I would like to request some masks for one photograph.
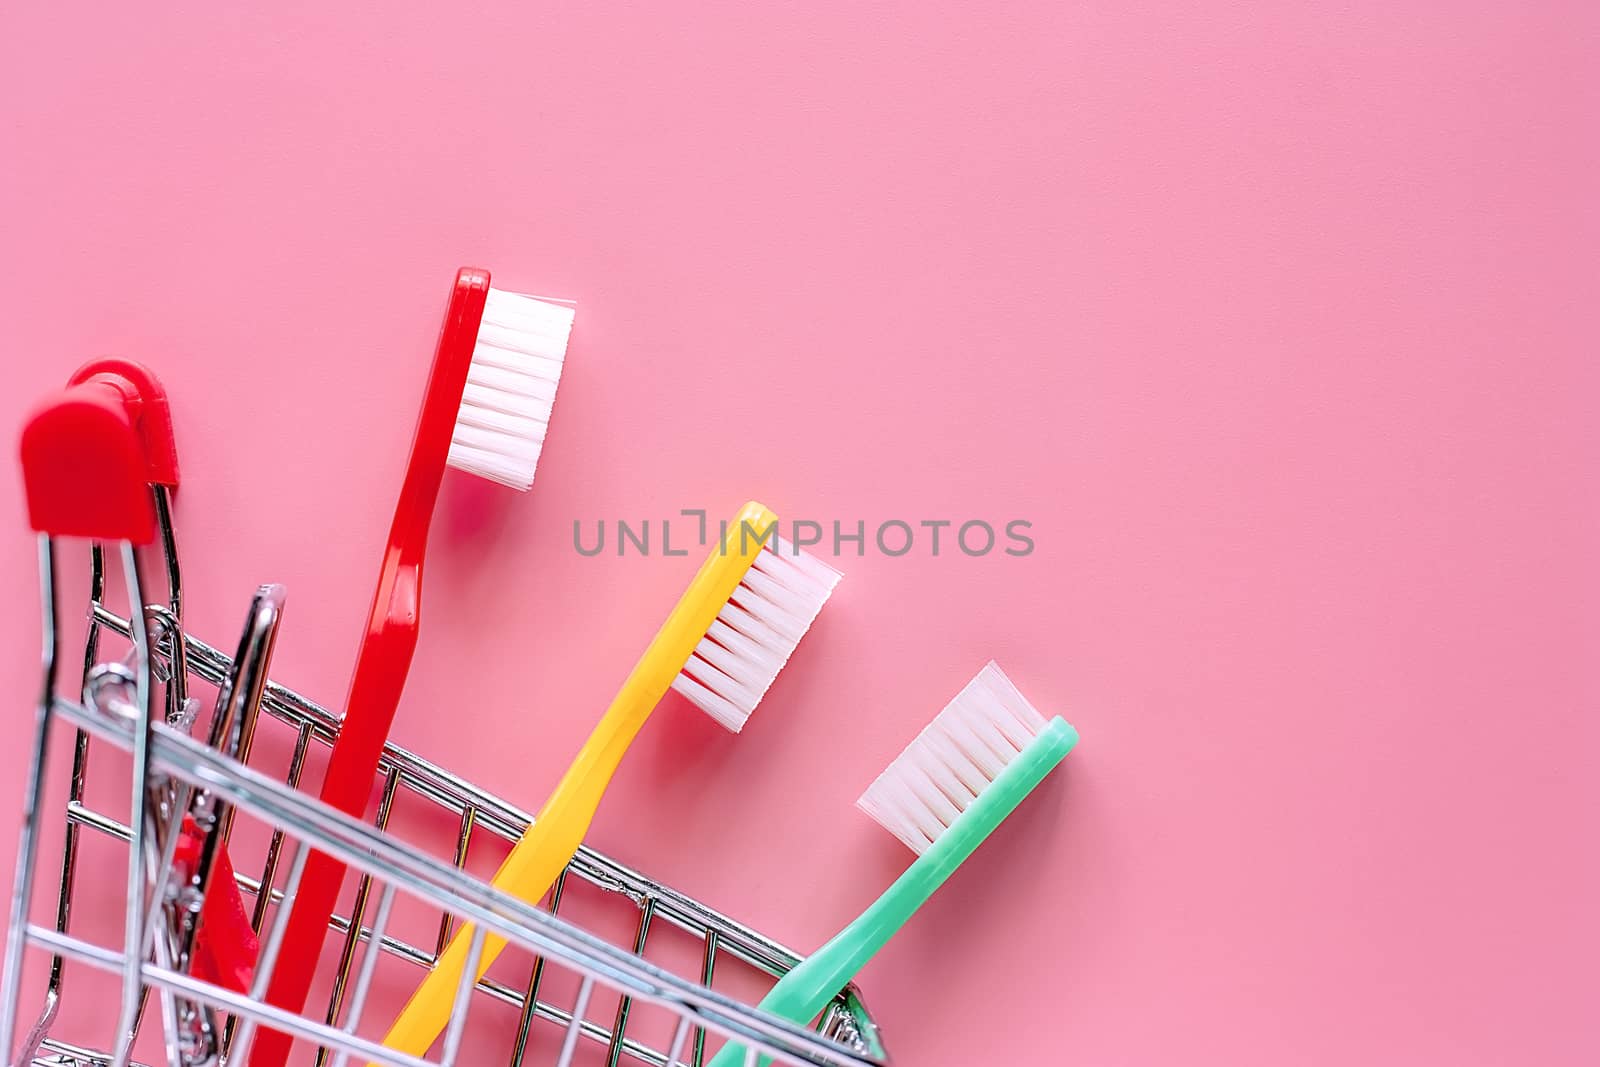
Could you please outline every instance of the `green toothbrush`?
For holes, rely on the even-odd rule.
[[[863,794],[857,805],[919,855],[909,868],[855,920],[786,975],[759,1004],[763,1010],[798,1023],[809,1023],[952,873],[1070,751],[1079,737],[1075,729],[1059,717],[1046,721],[992,660],[928,725]],[[749,1059],[745,1046],[729,1043],[713,1059],[709,1067],[738,1067]]]

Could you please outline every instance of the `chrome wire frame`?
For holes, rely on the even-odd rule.
[[[17,1062],[63,1066],[127,1062],[148,992],[158,994],[168,1062],[183,1067],[243,1061],[261,1024],[317,1043],[317,1065],[371,1062],[416,1067],[424,1062],[356,1035],[379,957],[393,957],[425,970],[441,955],[454,922],[470,921],[532,954],[534,963],[525,987],[485,977],[472,988],[464,978],[440,1064],[453,1065],[471,1005],[481,997],[516,1006],[519,1017],[509,1064],[535,1063],[529,1039],[536,1023],[553,1024],[563,1035],[557,1065],[571,1064],[580,1042],[605,1046],[607,1067],[625,1062],[661,1067],[700,1067],[709,1034],[734,1038],[758,1055],[784,1063],[863,1067],[884,1062],[876,1028],[852,986],[831,1003],[812,1033],[709,990],[719,960],[731,958],[777,977],[799,962],[797,954],[726,916],[588,848],[581,849],[550,893],[546,912],[489,887],[462,870],[475,832],[514,842],[531,821],[531,815],[399,746],[387,745],[378,771],[384,786],[374,826],[352,819],[295,791],[312,746],[330,746],[338,731],[337,715],[265,677],[282,601],[282,590],[266,586],[255,596],[236,658],[182,632],[176,560],[164,499],[157,505],[167,560],[169,604],[122,617],[106,608],[100,554],[96,549],[83,702],[55,698],[57,626],[53,544],[40,540],[45,616],[45,691],[40,705],[5,963],[0,1059],[13,1047],[24,945],[53,954],[45,1007]],[[281,927],[310,847],[340,859],[360,876],[351,915],[336,915],[330,926],[340,938],[339,961],[326,1011],[299,1017],[264,1003]],[[251,990],[241,995],[187,974],[197,911],[236,809],[273,828],[259,878],[235,871],[240,891],[254,899],[252,919],[263,943]],[[77,837],[83,827],[130,844],[128,934],[121,951],[90,943],[68,932]],[[59,717],[77,732],[55,927],[29,923],[28,906],[37,859],[41,780],[51,722]],[[63,959],[124,976],[119,1039],[109,1055],[47,1033],[59,1007]],[[128,823],[90,808],[83,799],[89,737],[144,757]],[[631,901],[639,916],[629,951],[597,939],[558,915],[567,883],[574,877]],[[385,835],[400,789],[450,813],[459,827],[450,864],[421,855]],[[132,639],[135,708],[88,698],[103,630]],[[259,710],[293,729],[295,740],[285,784],[245,767]],[[700,939],[704,952],[696,981],[670,973],[643,959],[651,930],[671,926]],[[433,945],[413,945],[386,930],[397,894],[419,898],[442,915]],[[659,1004],[678,1018],[670,1043],[661,1048],[626,1033],[635,1003]],[[188,736],[193,713],[186,689],[172,682],[189,674],[221,688],[206,743]],[[183,814],[195,814],[205,834],[200,863],[184,885],[171,866]],[[552,966],[580,976],[579,1002],[566,1009],[540,993]],[[584,1009],[598,985],[619,995],[610,1025],[585,1017]],[[151,672],[166,685],[166,715],[152,716]],[[137,556],[126,546],[122,554],[130,590],[138,590]]]

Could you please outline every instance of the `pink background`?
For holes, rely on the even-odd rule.
[[[251,587],[278,579],[291,595],[274,675],[330,703],[342,696],[449,276],[463,262],[491,267],[500,286],[580,300],[566,379],[534,493],[521,499],[453,477],[433,540],[423,640],[396,731],[400,741],[531,807],[548,788],[694,568],[694,559],[577,558],[572,522],[726,511],[755,495],[792,518],[1032,520],[1033,556],[850,558],[834,601],[741,738],[726,737],[674,698],[640,739],[595,826],[591,842],[803,949],[815,946],[905,864],[901,846],[849,806],[860,790],[988,656],[1085,736],[1078,752],[861,978],[900,1064],[1592,1063],[1600,1052],[1593,1002],[1600,880],[1596,843],[1597,446],[1594,177],[1600,156],[1593,4],[1093,5],[700,5],[692,15],[649,5],[274,5],[270,17],[186,5],[14,8],[1,26],[4,433],[32,400],[91,354],[127,353],[156,367],[172,393],[185,472],[178,506],[194,632],[231,647]],[[11,464],[4,464],[1,669],[21,725],[37,662],[33,561]],[[15,744],[0,753],[9,806],[24,766]]]

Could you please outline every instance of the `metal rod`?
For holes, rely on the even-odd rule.
[[[325,1017],[327,1024],[334,1025],[337,1020],[357,943],[360,939],[361,925],[373,881],[372,876],[364,874],[359,878],[357,891],[348,921]],[[392,771],[386,778],[375,823],[379,829],[384,829],[387,825],[398,783],[397,775]],[[318,1067],[327,1061],[328,1052],[327,1048],[318,1048],[316,1060]]]
[[[147,800],[150,775],[151,693],[149,643],[144,612],[139,560],[134,545],[125,541],[120,544],[133,640],[134,703],[137,715],[133,730],[130,836],[124,939],[125,950],[121,1012],[111,1067],[128,1067],[141,999],[140,971],[145,941],[142,923],[144,915],[146,824]]]
[[[341,1032],[355,1034],[364,1009],[367,996],[381,953],[384,934],[391,912],[396,890],[394,884],[386,884],[381,894],[374,922],[369,934],[367,950],[363,957],[362,964],[353,988],[349,1013]],[[347,1049],[340,1052],[334,1061],[334,1067],[346,1067],[350,1053]]]
[[[470,840],[476,817],[476,808],[469,806],[462,812],[455,849],[454,864],[457,869],[464,869]],[[436,959],[443,954],[448,943],[452,922],[452,915],[447,910],[442,914],[436,942],[435,955]]]
[[[250,1000],[263,1003],[280,947],[286,931],[288,918],[304,872],[310,850],[307,842],[301,841],[296,846],[282,900],[267,939],[260,950],[250,989]],[[242,1061],[248,1052],[256,1029],[256,1020],[252,1016],[241,1026],[229,1057],[236,1057]]]
[[[525,1054],[533,1019],[539,1006],[537,997],[542,980],[546,961],[543,954],[537,954],[534,959],[526,994],[522,1007],[509,1067],[519,1067]],[[553,915],[558,911],[566,882],[567,870],[563,869],[556,879],[550,894],[550,909]]]
[[[166,876],[174,872],[174,859],[192,786],[181,782],[172,796],[164,828],[156,802],[150,803],[146,815],[150,839],[145,855],[147,884],[152,888],[149,908],[143,922],[147,940],[139,958],[153,950],[158,963],[165,967],[187,968],[187,957],[177,949],[182,935],[175,936],[174,924],[160,922],[169,908],[177,911],[176,921],[181,922],[188,903],[181,895],[170,901],[166,893]],[[187,1001],[179,1005],[169,990],[160,993],[164,1041],[169,1063],[180,1066],[204,1061],[204,1054],[214,1039],[214,1020],[197,1005]],[[180,1018],[196,1040],[196,1057],[192,1059],[179,1052]],[[153,798],[164,791],[164,787],[154,787],[146,792]],[[147,992],[141,987],[141,999]],[[133,1028],[137,1032],[137,1018]]]
[[[280,827],[274,827],[267,851],[259,884],[269,891],[258,896],[252,915],[252,926],[258,935],[262,931],[266,907],[271,894],[270,888],[275,878],[280,859],[284,830]],[[304,764],[311,735],[309,728],[303,728],[298,732],[286,781],[291,788],[297,788],[303,772]]]
[[[170,719],[182,713],[188,700],[188,664],[185,633],[183,625],[183,603],[182,582],[174,525],[172,519],[170,489],[166,486],[152,483],[151,487],[165,566],[169,608],[173,623],[169,631],[171,645],[171,675],[167,687],[168,701],[167,714]]]
[[[617,1067],[620,1057],[632,1004],[632,997],[624,994],[619,1000],[618,1007],[612,1030],[612,1036],[607,1048],[607,1067]],[[634,954],[642,956],[648,936],[651,920],[654,913],[655,903],[653,898],[647,898],[642,906],[633,946]]]
[[[702,985],[711,988],[719,943],[719,935],[714,931],[706,935],[700,980]],[[705,1026],[698,1026],[695,1033],[693,1056],[693,1067],[703,1067],[705,1042],[707,1034]]]
[[[100,542],[91,542],[90,549],[89,619],[86,636],[80,692],[86,692],[90,673],[97,663],[101,625],[93,608],[104,599],[105,583],[104,551]],[[80,828],[69,819],[63,843],[56,920],[57,929],[63,933],[69,928],[74,885],[76,880],[77,857]],[[75,730],[73,758],[68,791],[69,809],[83,800],[88,766],[88,734]],[[47,998],[58,997],[64,976],[61,957],[53,957],[47,991]]]
[[[487,933],[482,927],[476,927],[473,933],[463,971],[458,980],[450,1017],[444,1035],[440,1067],[453,1067],[457,1058],[474,987]]]
[[[681,1016],[675,1028],[673,1038],[667,1053],[665,1067],[678,1067],[683,1049],[691,1029],[691,1024],[688,1016]]]
[[[6,948],[0,1007],[0,1058],[9,1057],[14,1033],[23,959],[24,939],[17,934],[27,922],[31,900],[32,878],[38,850],[38,824],[44,769],[48,752],[49,728],[54,705],[59,627],[56,599],[55,552],[50,535],[41,534],[38,542],[42,611],[42,682],[35,715],[35,732],[31,762],[24,791],[23,816],[8,928],[12,933]]]
[[[582,981],[565,1035],[556,1067],[569,1067],[575,1050],[580,1026],[588,1006],[595,980],[587,974]]]

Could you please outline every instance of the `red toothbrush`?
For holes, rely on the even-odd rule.
[[[572,308],[490,288],[488,271],[464,267],[457,274],[430,374],[365,633],[354,668],[342,724],[331,753],[320,796],[329,806],[362,817],[417,643],[423,558],[429,529],[446,464],[523,490],[531,485],[555,393],[574,314]],[[346,868],[338,860],[312,850],[303,870],[266,995],[270,1004],[297,1014],[303,1010]],[[294,1039],[283,1032],[260,1029],[250,1059],[251,1067],[283,1067]]]

